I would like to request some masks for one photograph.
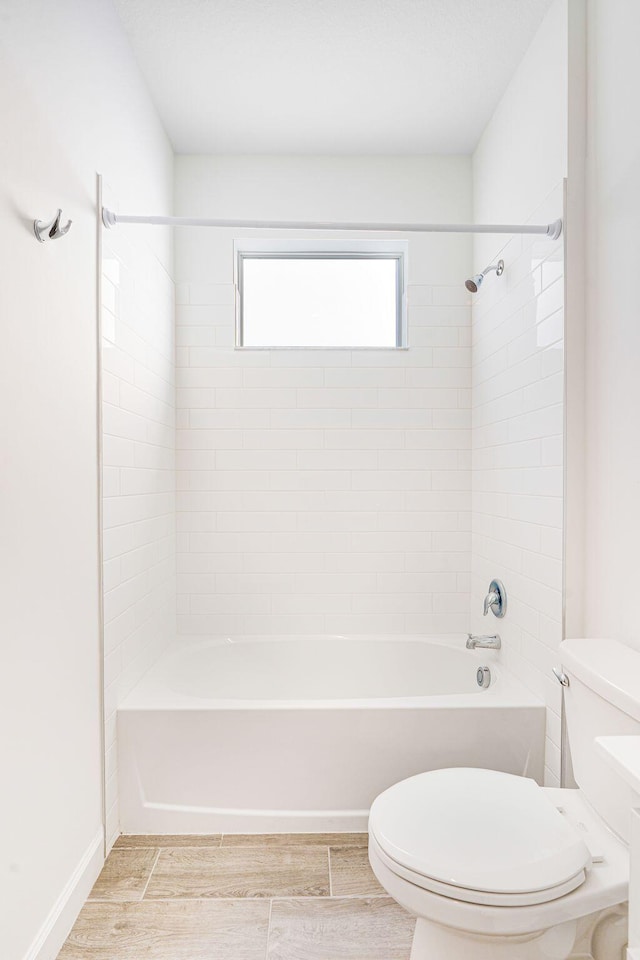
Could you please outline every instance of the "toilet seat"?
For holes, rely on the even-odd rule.
[[[464,888],[443,882],[408,869],[390,858],[371,835],[370,844],[379,859],[397,876],[423,889],[447,898],[471,904],[490,906],[507,906],[511,907],[541,904],[560,897],[572,892],[584,883],[586,875],[584,870],[558,886],[544,890],[512,894],[508,894]]]
[[[369,827],[371,841],[379,858],[397,875],[422,888],[452,899],[494,906],[523,906],[543,903],[559,898],[581,886],[591,863],[591,855],[582,835],[554,805],[546,792],[530,779],[490,770],[470,768],[453,768],[424,773],[394,785],[377,798],[371,808]]]

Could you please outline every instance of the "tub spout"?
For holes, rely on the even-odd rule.
[[[487,635],[475,636],[470,633],[467,634],[466,649],[473,649],[479,648],[486,649],[501,649],[501,639],[499,635]]]

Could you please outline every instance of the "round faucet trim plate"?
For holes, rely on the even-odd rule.
[[[507,603],[507,597],[506,590],[501,580],[493,579],[489,586],[489,593],[487,599],[493,594],[495,598],[488,605],[488,609],[498,618],[502,618],[506,615]],[[489,611],[485,607],[485,614]]]

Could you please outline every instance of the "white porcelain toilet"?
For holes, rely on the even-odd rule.
[[[562,663],[570,685],[565,687],[565,707],[577,790],[539,787],[533,780],[485,769],[451,768],[423,773],[392,786],[373,802],[369,822],[369,858],[376,876],[389,895],[418,918],[410,960],[558,960],[592,954],[598,960],[621,960],[625,932],[629,866],[628,847],[632,806],[630,788],[604,764],[593,741],[599,735],[640,733],[640,653],[616,642],[604,640],[570,640],[561,645]]]

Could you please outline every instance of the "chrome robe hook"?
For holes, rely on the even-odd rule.
[[[52,220],[47,222],[36,219],[33,223],[33,227],[35,235],[39,242],[43,243],[49,240],[54,240],[66,235],[69,231],[72,224],[71,219],[63,227],[60,223],[62,214],[62,210],[59,208],[56,215]]]

